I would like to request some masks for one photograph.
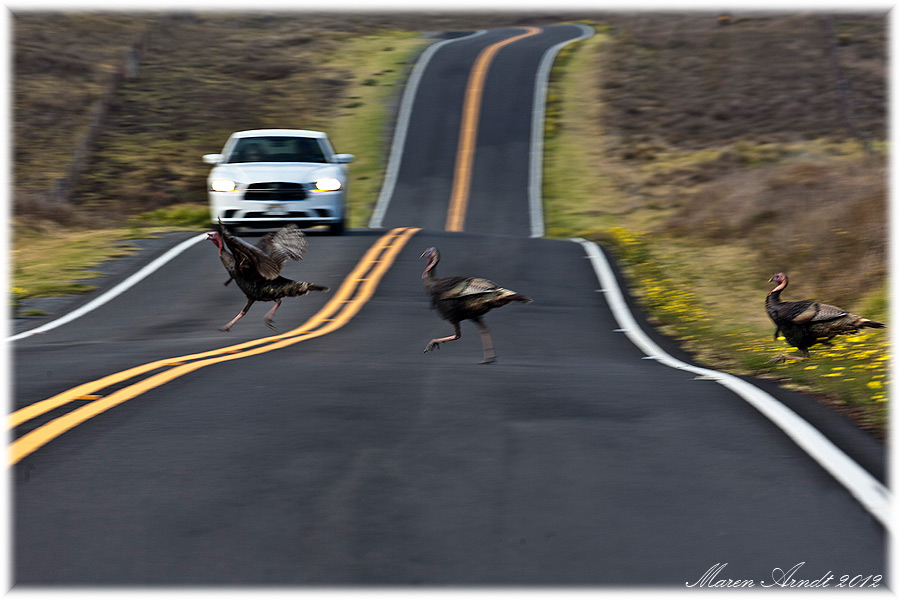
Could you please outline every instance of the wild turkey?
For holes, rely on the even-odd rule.
[[[511,290],[500,287],[492,281],[481,278],[455,276],[442,278],[435,277],[435,268],[441,258],[437,248],[430,247],[419,257],[428,259],[427,267],[422,275],[424,286],[431,299],[432,308],[436,309],[441,316],[454,326],[454,335],[433,339],[427,344],[424,353],[439,348],[440,343],[455,340],[461,337],[460,322],[464,320],[472,320],[480,330],[483,348],[483,364],[490,363],[496,359],[490,333],[481,317],[493,308],[501,307],[513,301],[527,303],[533,300]]]
[[[779,333],[783,334],[788,343],[802,351],[803,357],[781,354],[769,361],[770,363],[783,362],[788,359],[803,360],[809,357],[808,348],[817,343],[828,344],[830,339],[837,335],[855,332],[861,328],[885,328],[884,324],[850,313],[838,307],[809,300],[785,302],[781,300],[780,294],[788,285],[788,277],[783,273],[777,273],[768,281],[777,283],[776,287],[766,296],[766,311],[776,326],[774,337],[777,341]]]
[[[305,236],[296,225],[291,224],[276,231],[265,234],[255,246],[229,233],[219,220],[217,231],[210,232],[207,237],[218,249],[220,258],[230,276],[224,285],[228,285],[234,279],[247,298],[247,303],[237,316],[220,329],[227,332],[249,309],[255,301],[274,301],[275,305],[264,317],[266,325],[275,330],[272,318],[279,307],[284,297],[305,295],[310,291],[328,291],[327,287],[304,282],[293,281],[279,275],[287,259],[301,260],[307,244]]]

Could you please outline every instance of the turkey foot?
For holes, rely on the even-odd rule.
[[[766,363],[769,364],[784,363],[788,360],[794,360],[801,361],[806,359],[806,357],[801,357],[784,354],[780,354]]]
[[[426,353],[432,350],[439,349],[441,343],[455,340],[460,338],[461,334],[460,327],[458,323],[454,323],[454,334],[443,338],[439,338],[433,339],[428,343],[424,352]]]

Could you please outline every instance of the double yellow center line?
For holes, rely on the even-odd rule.
[[[526,27],[526,33],[503,40],[485,48],[478,56],[469,77],[464,101],[453,183],[445,230],[450,231],[463,231],[471,182],[472,166],[478,129],[478,117],[480,110],[484,84],[489,66],[497,53],[502,47],[527,37],[540,33],[541,29],[533,27]]]
[[[182,376],[210,365],[262,354],[330,333],[344,326],[371,297],[382,277],[406,243],[420,229],[403,227],[392,230],[379,239],[366,253],[335,294],[323,308],[300,327],[285,333],[205,352],[151,362],[82,384],[52,397],[15,411],[8,419],[8,427],[12,429],[75,401],[88,402],[38,427],[18,438],[10,444],[9,465],[15,464],[52,440],[82,423],[124,402]],[[467,82],[450,204],[445,228],[449,231],[463,231],[471,182],[473,160],[478,128],[478,118],[487,71],[498,51],[503,47],[524,38],[538,34],[542,30],[526,26],[526,33],[503,40],[485,48],[477,58]],[[133,380],[134,382],[104,395],[103,390]]]
[[[262,354],[330,333],[344,326],[372,296],[381,279],[409,240],[420,229],[404,227],[391,230],[380,238],[365,254],[337,291],[321,310],[298,328],[285,333],[204,352],[151,362],[80,385],[49,398],[18,410],[9,416],[7,426],[11,429],[74,401],[91,401],[32,430],[10,444],[9,464],[13,465],[52,440],[87,420],[131,399],[184,375],[210,365]],[[107,388],[149,374],[148,376],[106,395],[101,392]]]

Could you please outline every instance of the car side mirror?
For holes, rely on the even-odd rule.
[[[222,160],[223,154],[207,154],[203,155],[202,159],[204,163],[214,165],[219,164]]]
[[[343,164],[347,164],[352,162],[356,157],[352,154],[336,154],[334,158],[336,163]]]

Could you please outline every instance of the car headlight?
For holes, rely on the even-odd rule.
[[[315,181],[315,187],[312,191],[314,192],[319,191],[336,191],[341,189],[342,185],[338,179],[334,178],[323,178]]]
[[[236,182],[232,180],[228,179],[216,179],[212,180],[210,186],[212,191],[221,192],[232,192],[236,191],[237,187]]]

